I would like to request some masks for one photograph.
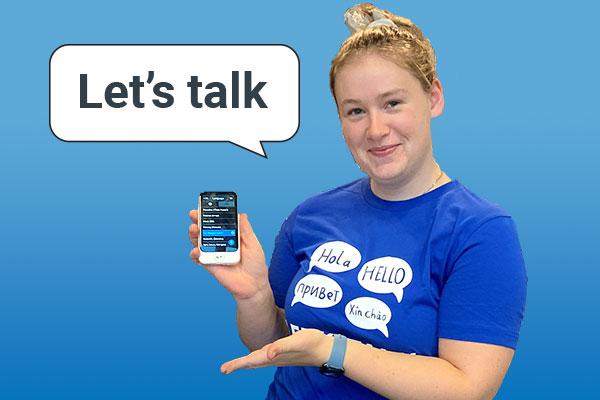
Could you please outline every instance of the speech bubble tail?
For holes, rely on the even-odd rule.
[[[400,303],[401,302],[403,298],[403,294],[404,290],[402,288],[402,290],[395,292],[394,293],[394,294],[396,298],[398,303]]]
[[[261,141],[259,140],[252,140],[252,138],[247,138],[247,140],[243,140],[246,139],[242,137],[238,137],[233,140],[230,140],[230,142],[249,151],[250,151],[265,158],[268,158],[265,151]]]
[[[290,306],[292,307],[293,306],[298,302],[299,302],[299,299],[296,297],[294,297],[292,301]]]
[[[389,334],[388,330],[387,325],[384,325],[378,328],[378,330],[382,333],[383,333],[386,338],[389,338]]]

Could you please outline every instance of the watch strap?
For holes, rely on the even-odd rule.
[[[340,334],[334,334],[333,336],[334,340],[331,352],[327,365],[331,367],[339,369],[343,369],[343,363],[345,356],[347,344],[347,338]]]

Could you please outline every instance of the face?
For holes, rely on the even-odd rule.
[[[431,118],[440,115],[443,109],[443,96],[440,83],[436,80],[430,93],[426,93],[417,79],[407,70],[390,61],[375,54],[359,56],[351,60],[339,70],[335,78],[335,94],[344,137],[354,159],[365,173],[378,184],[402,184],[410,181],[427,168],[427,162],[432,163],[430,124]]]

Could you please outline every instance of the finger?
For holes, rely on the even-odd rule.
[[[190,257],[196,264],[201,265],[199,261],[200,251],[198,247],[194,247],[190,252],[189,255]]]
[[[275,365],[267,358],[265,348],[263,348],[255,351],[243,357],[240,357],[229,361],[223,364],[220,369],[222,373],[228,374],[233,372],[239,369],[246,368],[258,368],[273,365]]]
[[[214,264],[202,264],[199,260],[201,253],[200,249],[196,246],[190,251],[189,255],[192,260],[198,265],[208,270],[209,272],[214,274],[214,270],[223,267],[222,265]]]
[[[199,228],[197,224],[191,224],[188,229],[189,237],[190,240],[194,246],[198,246],[199,232]]]
[[[189,211],[189,216],[193,222],[197,224],[198,222],[198,211],[197,209],[193,209]]]

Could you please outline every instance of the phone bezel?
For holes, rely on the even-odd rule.
[[[238,263],[240,261],[241,251],[241,247],[239,223],[239,215],[238,208],[237,193],[233,191],[210,191],[200,193],[198,200],[198,225],[199,229],[198,246],[200,251],[199,262],[203,264],[214,264],[229,265]],[[235,252],[202,252],[201,248],[202,244],[202,195],[233,195],[237,217],[236,226],[238,248]]]

